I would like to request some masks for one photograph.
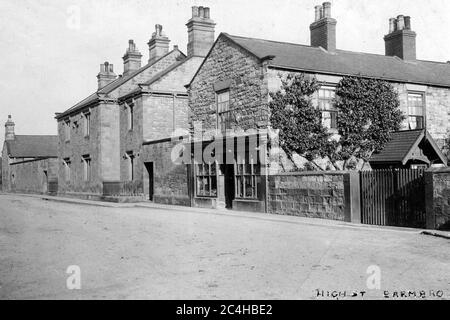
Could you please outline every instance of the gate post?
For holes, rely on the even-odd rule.
[[[433,172],[429,171],[425,171],[427,172],[424,172],[424,179],[425,187],[424,185],[425,193],[425,199],[426,221],[426,228],[429,229],[435,229],[436,225],[434,209],[434,197],[433,176]]]
[[[345,221],[355,223],[361,223],[361,212],[360,189],[360,173],[357,171],[352,171],[344,174],[344,188],[345,208],[344,212],[345,216]]]

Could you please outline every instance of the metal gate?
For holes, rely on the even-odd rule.
[[[425,203],[424,170],[419,169],[415,170],[411,169],[395,169],[393,170],[384,170],[364,171],[360,172],[361,202],[361,220],[363,224],[420,228],[424,228],[426,224]]]

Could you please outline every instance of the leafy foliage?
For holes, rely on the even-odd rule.
[[[319,85],[315,79],[306,79],[304,74],[289,74],[282,82],[281,90],[274,93],[269,93],[272,99],[269,106],[271,112],[270,119],[272,127],[279,130],[279,143],[285,152],[290,156],[296,153],[310,160],[318,156],[325,156],[328,150],[329,140],[329,135],[321,122],[321,112],[312,105],[312,95],[318,90]]]
[[[373,152],[380,151],[389,140],[391,132],[399,130],[404,117],[399,108],[398,94],[390,83],[379,80],[356,77],[344,77],[337,86],[336,91],[335,107],[338,111],[338,139],[333,138],[328,129],[323,126],[321,119],[321,112],[312,104],[312,96],[321,87],[315,78],[308,78],[303,74],[290,74],[282,80],[281,89],[274,93],[269,93],[272,99],[269,105],[271,113],[270,118],[271,126],[275,129],[279,129],[279,144],[291,159],[293,154],[297,154],[311,161],[319,157],[327,157],[335,168],[352,169],[358,160],[368,161]],[[338,166],[338,162],[344,163]]]
[[[401,124],[404,119],[404,117],[399,107],[399,101],[397,92],[390,83],[384,81],[373,79],[366,79],[358,77],[344,77],[337,86],[336,91],[335,107],[338,109],[338,130],[340,137],[340,143],[341,149],[338,156],[343,160],[347,160],[353,157],[367,161],[373,153],[381,150],[389,140],[391,132],[400,130]]]

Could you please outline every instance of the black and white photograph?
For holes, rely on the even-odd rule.
[[[0,133],[0,300],[170,300],[173,304],[159,307],[167,317],[193,318],[277,316],[276,301],[417,301],[450,299],[450,53],[450,0],[248,0],[0,0],[0,118],[4,131]]]

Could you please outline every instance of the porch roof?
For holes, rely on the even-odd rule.
[[[429,133],[423,129],[418,130],[413,130],[393,132],[391,135],[391,139],[386,145],[382,151],[373,155],[370,160],[370,163],[376,164],[385,163],[400,163],[404,165],[411,160],[418,160],[430,164],[431,162],[438,163],[447,164],[447,160]]]

